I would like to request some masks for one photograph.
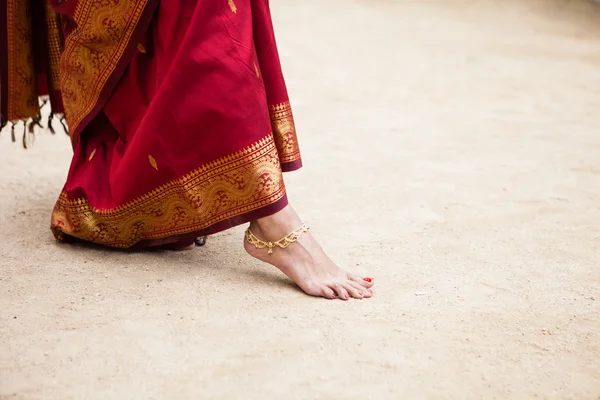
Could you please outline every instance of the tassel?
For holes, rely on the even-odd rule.
[[[23,127],[22,142],[23,148],[26,149],[28,148],[27,139],[27,122],[25,121],[23,121]]]
[[[53,135],[56,133],[54,127],[53,128],[52,123],[54,115],[53,113],[50,113],[48,119],[48,128]]]
[[[35,125],[37,125],[43,128],[44,127],[40,124],[41,116],[42,115],[39,115],[35,117],[29,122],[28,129],[29,135],[27,135],[26,131],[24,131],[22,140],[23,142],[23,146],[26,150],[29,146],[28,145],[28,136],[31,137],[31,143],[32,145],[35,139],[34,131]],[[24,121],[25,126],[27,125]]]
[[[35,129],[35,127],[36,125],[40,127],[40,128],[44,128],[43,127],[40,122],[41,120],[41,115],[37,115],[39,116],[34,117],[29,123],[28,129],[30,134],[33,134]]]
[[[68,126],[67,128],[66,121],[66,117],[64,116],[63,115],[60,119],[60,121],[63,127],[65,134],[69,135]]]

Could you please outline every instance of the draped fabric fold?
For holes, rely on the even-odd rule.
[[[30,118],[40,112],[36,102],[38,95],[49,94],[53,107],[65,111],[74,152],[66,183],[53,211],[51,225],[56,238],[65,241],[78,239],[114,247],[126,248],[187,241],[274,213],[288,204],[282,173],[302,166],[293,117],[277,50],[268,0],[50,0],[51,9],[40,1],[28,3],[30,8],[17,6],[22,0],[5,0],[7,5],[0,12],[12,25],[1,38],[9,45],[0,50],[8,56],[2,71],[2,121]],[[13,32],[26,32],[19,27],[30,26],[43,9],[46,16],[45,35],[25,34],[15,40]],[[30,49],[30,54],[45,54],[42,58],[18,56],[17,47]],[[52,12],[60,30],[58,37],[48,20]],[[18,102],[15,92],[26,93],[26,101]],[[60,60],[57,65],[53,50],[59,44]]]
[[[41,105],[50,102],[51,116],[65,113],[60,93],[59,70],[59,59],[64,43],[64,38],[59,27],[60,21],[50,4],[42,1],[28,0],[2,0],[0,8],[0,122],[3,129],[8,123],[13,124],[13,133],[15,124],[21,121],[28,125],[31,132],[36,125],[41,126]],[[38,100],[43,97],[43,103]]]

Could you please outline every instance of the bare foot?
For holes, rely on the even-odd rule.
[[[259,249],[244,239],[244,248],[250,255],[279,269],[296,283],[307,294],[332,299],[339,298],[347,301],[350,297],[359,299],[372,297],[373,293],[371,289],[374,283],[372,278],[364,278],[347,272],[337,266],[327,255],[309,232],[304,232],[297,241],[285,249],[275,248],[272,254],[268,254],[268,249]],[[302,226],[302,222],[292,207],[288,205],[281,211],[271,216],[254,221],[250,225],[250,231],[259,239],[265,241],[277,241]]]

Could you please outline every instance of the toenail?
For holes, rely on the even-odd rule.
[[[349,295],[347,293],[345,296],[345,299],[349,299]]]
[[[361,296],[365,295],[362,293],[364,292],[362,292],[357,293]]]
[[[369,293],[372,294],[373,294],[373,291],[372,290],[368,290]]]
[[[331,299],[335,299],[338,297],[336,295],[332,295]]]
[[[368,278],[364,278],[364,281],[369,282],[369,283],[372,282],[373,279],[371,278],[366,277]]]

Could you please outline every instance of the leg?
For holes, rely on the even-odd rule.
[[[373,293],[371,289],[373,285],[372,278],[362,278],[347,272],[337,266],[326,254],[310,233],[306,232],[300,236],[297,242],[285,249],[275,248],[272,254],[268,254],[268,249],[260,249],[245,240],[244,245],[245,249],[251,256],[275,266],[288,276],[306,293],[313,296],[319,296],[332,299],[339,298],[346,300],[351,297],[360,299],[371,297]],[[288,205],[282,211],[267,217],[253,221],[250,225],[250,231],[258,238],[265,241],[271,241],[278,240],[301,226],[302,222],[292,207]]]

